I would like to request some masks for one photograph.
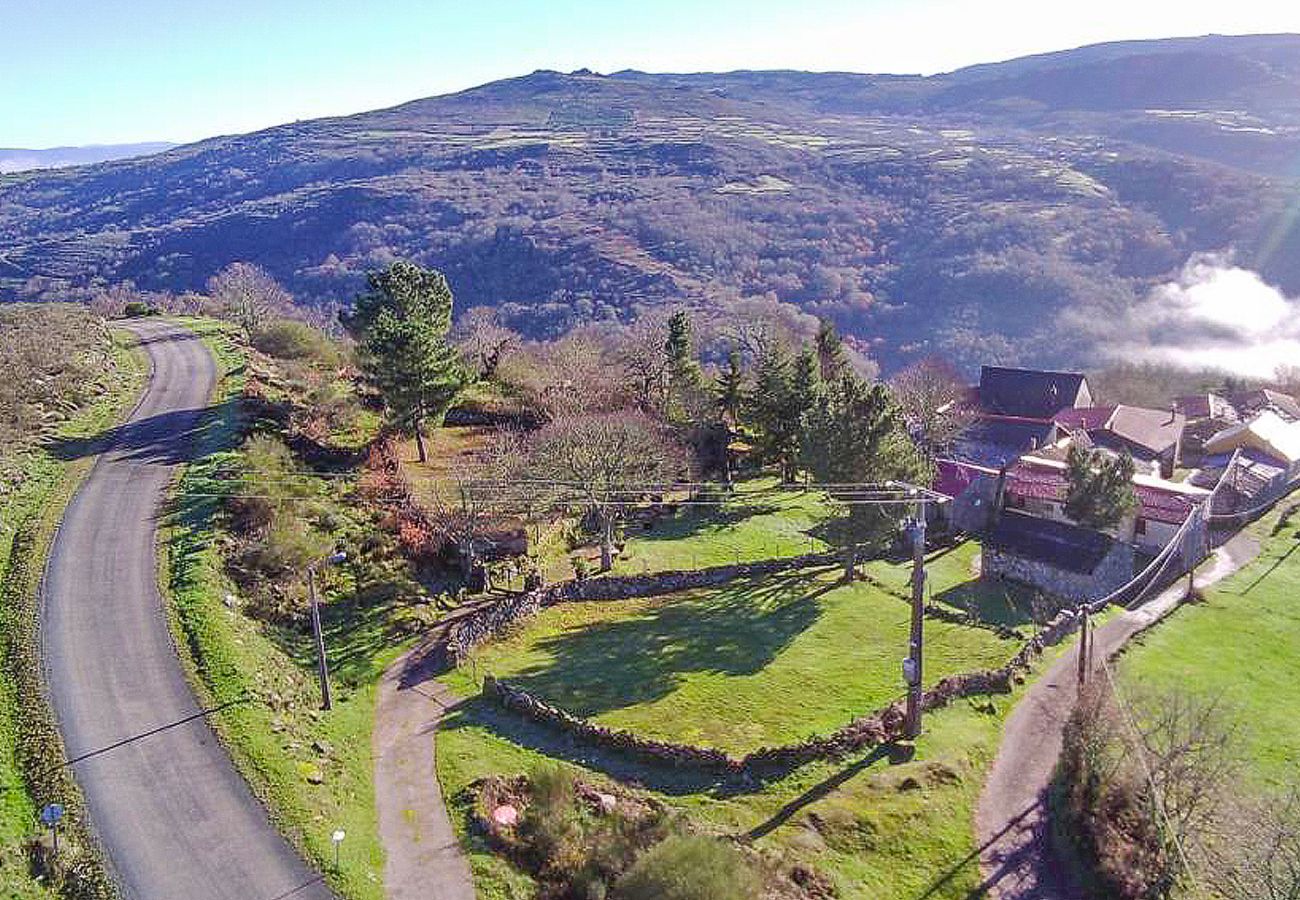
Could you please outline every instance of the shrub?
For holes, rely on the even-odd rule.
[[[762,894],[758,876],[736,848],[719,840],[701,836],[676,836],[668,838],[644,853],[616,884],[614,896],[618,900],[749,900]]]
[[[159,315],[160,311],[155,307],[143,301],[132,301],[125,304],[123,311],[123,315],[127,318],[134,318]]]
[[[311,360],[325,366],[336,366],[341,359],[337,348],[324,333],[304,322],[287,319],[278,319],[255,331],[252,337],[252,345],[261,352],[280,359]]]

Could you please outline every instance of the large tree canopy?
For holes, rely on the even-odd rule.
[[[345,327],[358,342],[361,366],[367,378],[383,396],[392,426],[415,435],[421,461],[428,461],[423,432],[427,424],[439,425],[467,379],[456,349],[447,341],[454,297],[443,274],[408,262],[396,262],[384,271],[369,275],[369,291],[358,296],[351,311],[340,317]]]
[[[1133,484],[1135,466],[1132,457],[1126,453],[1115,456],[1097,450],[1087,451],[1076,444],[1070,448],[1067,459],[1067,473],[1068,487],[1064,508],[1066,515],[1075,521],[1090,528],[1105,529],[1115,527],[1137,507],[1138,501]]]

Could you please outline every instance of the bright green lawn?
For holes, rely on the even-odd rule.
[[[624,550],[616,565],[615,572],[635,573],[708,567],[827,550],[827,544],[813,532],[835,517],[822,492],[783,488],[775,477],[761,477],[738,483],[734,501],[720,507],[682,507],[676,516],[659,520],[649,529],[629,524]]]
[[[811,733],[830,732],[856,716],[887,704],[902,693],[900,660],[906,653],[909,631],[909,604],[869,583],[841,584],[839,569],[814,573],[796,572],[663,597],[560,605],[544,611],[519,634],[480,649],[474,667],[478,673],[489,672],[598,722],[657,738],[692,742],[743,754],[763,746],[797,741]],[[929,683],[952,673],[1000,666],[1017,651],[1017,644],[986,630],[930,620],[926,625],[926,676]],[[460,674],[458,688],[472,690],[468,674]]]
[[[1228,579],[1207,590],[1205,603],[1181,607],[1166,621],[1145,634],[1122,658],[1121,677],[1135,690],[1154,688],[1222,697],[1243,723],[1247,754],[1257,775],[1267,783],[1295,785],[1300,767],[1300,722],[1293,699],[1295,686],[1300,680],[1300,528],[1287,524],[1271,535],[1277,514],[1268,516],[1250,530],[1264,540],[1260,557]]]
[[[978,883],[972,815],[988,768],[996,752],[1005,717],[1023,689],[1012,695],[963,701],[927,716],[913,761],[894,760],[874,750],[839,762],[815,763],[751,792],[736,793],[708,779],[629,763],[604,751],[576,750],[552,731],[525,723],[479,698],[467,701],[445,719],[437,740],[439,780],[450,802],[454,823],[468,852],[481,900],[532,900],[532,882],[467,833],[467,787],[476,779],[493,774],[515,774],[560,760],[590,781],[614,778],[639,784],[688,817],[698,827],[720,833],[754,837],[756,847],[781,857],[787,865],[800,861],[832,876],[842,900],[967,899]],[[1062,650],[1052,650],[1040,669]]]

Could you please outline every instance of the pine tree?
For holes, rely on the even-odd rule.
[[[744,376],[741,365],[741,353],[734,349],[728,355],[726,368],[722,370],[717,379],[717,404],[723,419],[728,425],[735,427],[739,424],[740,412],[745,399]]]
[[[876,483],[895,480],[929,484],[930,467],[909,436],[900,408],[884,384],[868,385],[855,375],[846,374],[820,393],[813,407],[805,416],[801,439],[801,463],[817,481],[825,483]],[[856,557],[856,544],[892,529],[900,513],[884,507],[851,506],[847,525],[854,545],[848,564],[851,573]]]
[[[821,379],[829,383],[837,380],[850,372],[846,351],[842,341],[831,320],[821,318],[815,344]]]
[[[794,481],[799,435],[799,421],[796,408],[791,360],[784,349],[774,343],[765,348],[755,362],[754,384],[749,396],[748,415],[756,431],[755,444],[761,458],[780,465],[783,481]]]
[[[668,419],[680,421],[691,418],[693,413],[698,412],[699,402],[704,379],[700,365],[695,355],[692,324],[689,313],[685,310],[678,310],[668,320],[668,333],[664,345],[664,352],[668,385]]]
[[[795,360],[791,380],[791,397],[792,411],[800,418],[813,407],[821,391],[821,381],[818,360],[812,349],[806,347]]]
[[[421,463],[428,460],[423,431],[428,424],[439,425],[467,379],[457,350],[446,340],[452,317],[453,296],[445,277],[435,270],[425,269],[408,262],[400,261],[368,277],[369,292],[357,296],[351,311],[340,318],[345,327],[358,342],[361,370],[383,397],[391,426],[415,435]]]

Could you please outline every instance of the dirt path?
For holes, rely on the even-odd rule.
[[[470,869],[452,827],[437,778],[435,763],[435,733],[442,715],[459,701],[434,678],[439,666],[434,649],[445,628],[477,607],[466,607],[444,620],[422,645],[397,660],[386,672],[379,686],[372,743],[375,759],[375,787],[381,837],[386,853],[385,878],[386,896],[392,900],[475,900]]]
[[[1073,647],[1030,688],[1008,718],[1000,749],[979,802],[975,822],[980,851],[982,886],[990,896],[1004,900],[1071,900],[1080,894],[1069,883],[1049,841],[1046,800],[1048,788],[1061,750],[1063,726],[1073,707],[1076,695],[1077,647]],[[1116,652],[1130,638],[1176,608],[1186,588],[1182,580],[1142,606],[1123,613],[1095,631],[1093,659],[1101,660]],[[1230,575],[1258,555],[1258,542],[1240,533],[1214,552],[1213,558],[1200,569],[1194,579],[1198,587],[1205,587]]]

